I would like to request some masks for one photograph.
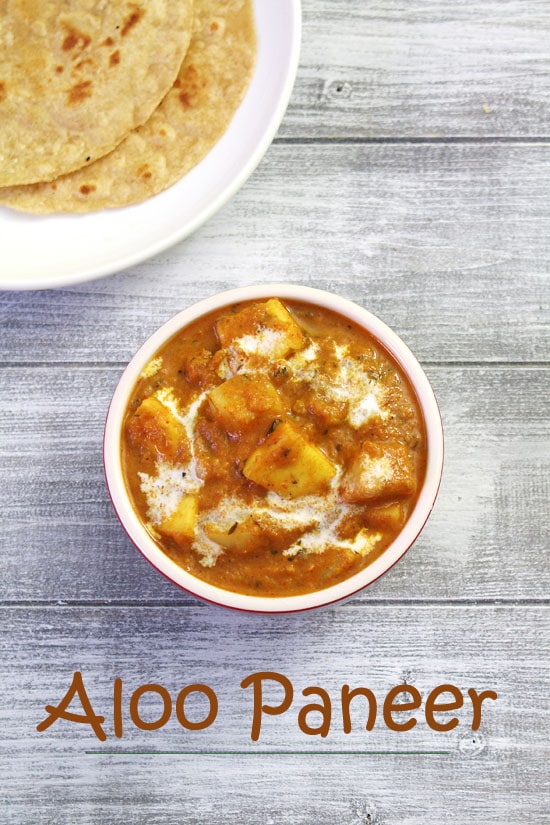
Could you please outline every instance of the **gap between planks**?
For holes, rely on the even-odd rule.
[[[343,607],[357,609],[388,607],[396,608],[409,607],[422,609],[436,607],[465,607],[487,609],[502,607],[522,609],[526,607],[543,608],[550,607],[550,598],[543,597],[538,598],[499,598],[411,599],[404,598],[390,599],[369,599],[368,602],[353,600],[341,605],[336,605],[335,609]],[[0,609],[43,608],[61,609],[68,608],[85,608],[92,609],[101,608],[124,609],[133,608],[154,609],[165,608],[194,609],[199,608],[208,609],[209,605],[201,603],[197,600],[179,600],[175,599],[155,600],[122,599],[106,600],[30,600],[0,600]],[[258,614],[260,617],[279,614]]]
[[[489,367],[502,370],[511,369],[531,369],[536,370],[550,368],[550,360],[532,361],[473,361],[455,360],[441,361],[422,359],[422,363],[425,367],[434,368],[485,369]],[[52,361],[31,362],[17,361],[0,363],[0,371],[14,369],[81,369],[94,370],[114,369],[123,370],[127,365],[128,361],[91,361],[67,362],[66,361]]]
[[[483,137],[465,136],[452,136],[366,137],[276,137],[272,143],[276,145],[430,145],[434,144],[463,145],[483,145],[500,144],[529,145],[550,143],[550,136],[500,136],[496,135]]]

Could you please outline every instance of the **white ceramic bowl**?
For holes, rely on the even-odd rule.
[[[160,328],[144,343],[127,366],[115,391],[107,416],[104,438],[104,463],[107,485],[115,510],[127,534],[137,548],[154,567],[179,587],[204,601],[233,609],[257,613],[292,613],[323,607],[345,601],[381,577],[401,558],[419,536],[432,510],[439,488],[443,465],[443,431],[440,413],[432,388],[420,365],[410,350],[386,324],[361,307],[341,297],[321,290],[289,284],[265,284],[226,291],[201,301],[179,313]],[[402,530],[390,546],[367,567],[342,582],[322,590],[298,596],[280,597],[266,597],[238,594],[207,583],[188,573],[165,554],[153,540],[137,515],[126,490],[121,461],[121,438],[125,413],[130,396],[144,367],[164,344],[183,328],[203,315],[241,301],[271,297],[302,301],[329,308],[345,316],[365,328],[389,350],[408,377],[416,393],[426,425],[428,456],[425,479],[414,509]]]

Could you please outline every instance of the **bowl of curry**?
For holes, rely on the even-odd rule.
[[[118,384],[107,414],[104,441],[104,464],[108,490],[118,518],[132,542],[154,567],[178,586],[206,602],[252,612],[285,614],[343,602],[381,577],[405,554],[423,529],[437,496],[443,467],[443,430],[437,402],[427,377],[409,348],[379,319],[358,305],[326,291],[286,283],[234,289],[204,300],[177,314],[150,337],[128,364]]]

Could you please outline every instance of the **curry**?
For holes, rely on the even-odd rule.
[[[399,364],[366,330],[330,309],[306,303],[274,299],[242,303],[203,316],[175,335],[145,367],[131,397],[124,422],[122,461],[126,482],[135,510],[160,548],[189,573],[226,590],[270,597],[297,595],[329,587],[353,575],[377,558],[392,542],[412,512],[424,478],[427,456],[425,428],[417,399]]]

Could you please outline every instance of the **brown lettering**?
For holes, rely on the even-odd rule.
[[[210,726],[216,719],[218,712],[218,700],[216,694],[209,686],[202,684],[193,684],[187,686],[181,690],[176,699],[176,713],[178,720],[183,727],[190,730],[201,730]],[[185,701],[188,695],[195,692],[202,693],[207,697],[209,704],[209,709],[208,713],[203,720],[197,722],[193,722],[188,719],[185,713]]]
[[[122,690],[123,684],[121,678],[115,678],[113,688],[113,706],[114,728],[114,733],[117,738],[122,738],[123,734],[122,709]]]
[[[142,685],[135,690],[130,699],[130,716],[135,726],[142,730],[156,730],[164,726],[170,718],[172,711],[172,701],[168,690],[161,685],[152,683]],[[156,693],[161,697],[163,704],[163,710],[161,716],[156,720],[149,722],[144,721],[139,714],[139,702],[142,696],[147,692]]]
[[[264,713],[271,715],[278,715],[287,711],[292,703],[293,695],[293,686],[289,679],[285,676],[279,673],[266,671],[252,674],[244,679],[241,683],[241,688],[245,689],[252,685],[253,687],[253,718],[251,732],[251,740],[256,741],[260,738],[262,715]],[[263,704],[263,680],[268,680],[277,682],[283,687],[284,691],[283,699],[279,705],[273,706]]]
[[[322,698],[322,704],[311,703],[300,709],[298,716],[298,723],[301,731],[309,735],[320,735],[325,738],[329,733],[331,721],[331,702],[329,694],[323,689],[319,687],[307,687],[302,692],[303,696],[308,696],[316,693]],[[307,715],[312,712],[317,712],[321,714],[322,720],[321,724],[317,727],[310,726],[307,721]]]
[[[439,722],[435,720],[434,713],[439,713],[449,711],[457,710],[463,706],[464,698],[460,690],[455,686],[451,684],[442,684],[431,691],[426,700],[425,709],[425,715],[427,724],[432,730],[441,731],[448,731],[454,729],[459,723],[459,719],[455,716],[446,722]],[[453,695],[454,699],[449,702],[437,702],[438,698],[444,693],[449,693]]]
[[[375,723],[377,712],[377,702],[374,693],[369,689],[360,687],[350,691],[349,685],[343,685],[341,693],[343,729],[346,734],[351,732],[352,726],[350,710],[351,700],[357,696],[363,696],[367,699],[369,707],[369,712],[365,728],[369,731],[373,729]]]
[[[481,723],[482,707],[482,702],[486,699],[492,699],[496,701],[498,697],[496,691],[490,690],[482,691],[479,695],[474,688],[470,688],[467,692],[472,703],[473,711],[472,726],[472,730],[478,730]]]
[[[398,723],[392,718],[392,714],[395,713],[418,709],[421,705],[422,699],[420,692],[412,685],[402,684],[391,689],[388,693],[384,702],[383,709],[383,717],[387,727],[394,731],[406,731],[412,729],[416,724],[417,720],[413,717],[405,722]],[[394,701],[400,693],[408,693],[413,697],[411,701],[407,701],[397,703]]]
[[[36,726],[37,731],[41,732],[45,730],[58,719],[64,719],[68,721],[87,724],[91,726],[95,734],[99,740],[105,741],[107,737],[102,727],[106,717],[97,715],[94,711],[84,686],[82,675],[79,671],[74,673],[72,681],[67,692],[61,701],[57,706],[46,705],[45,709],[49,716]],[[75,696],[78,696],[84,712],[83,714],[77,714],[66,710]]]

